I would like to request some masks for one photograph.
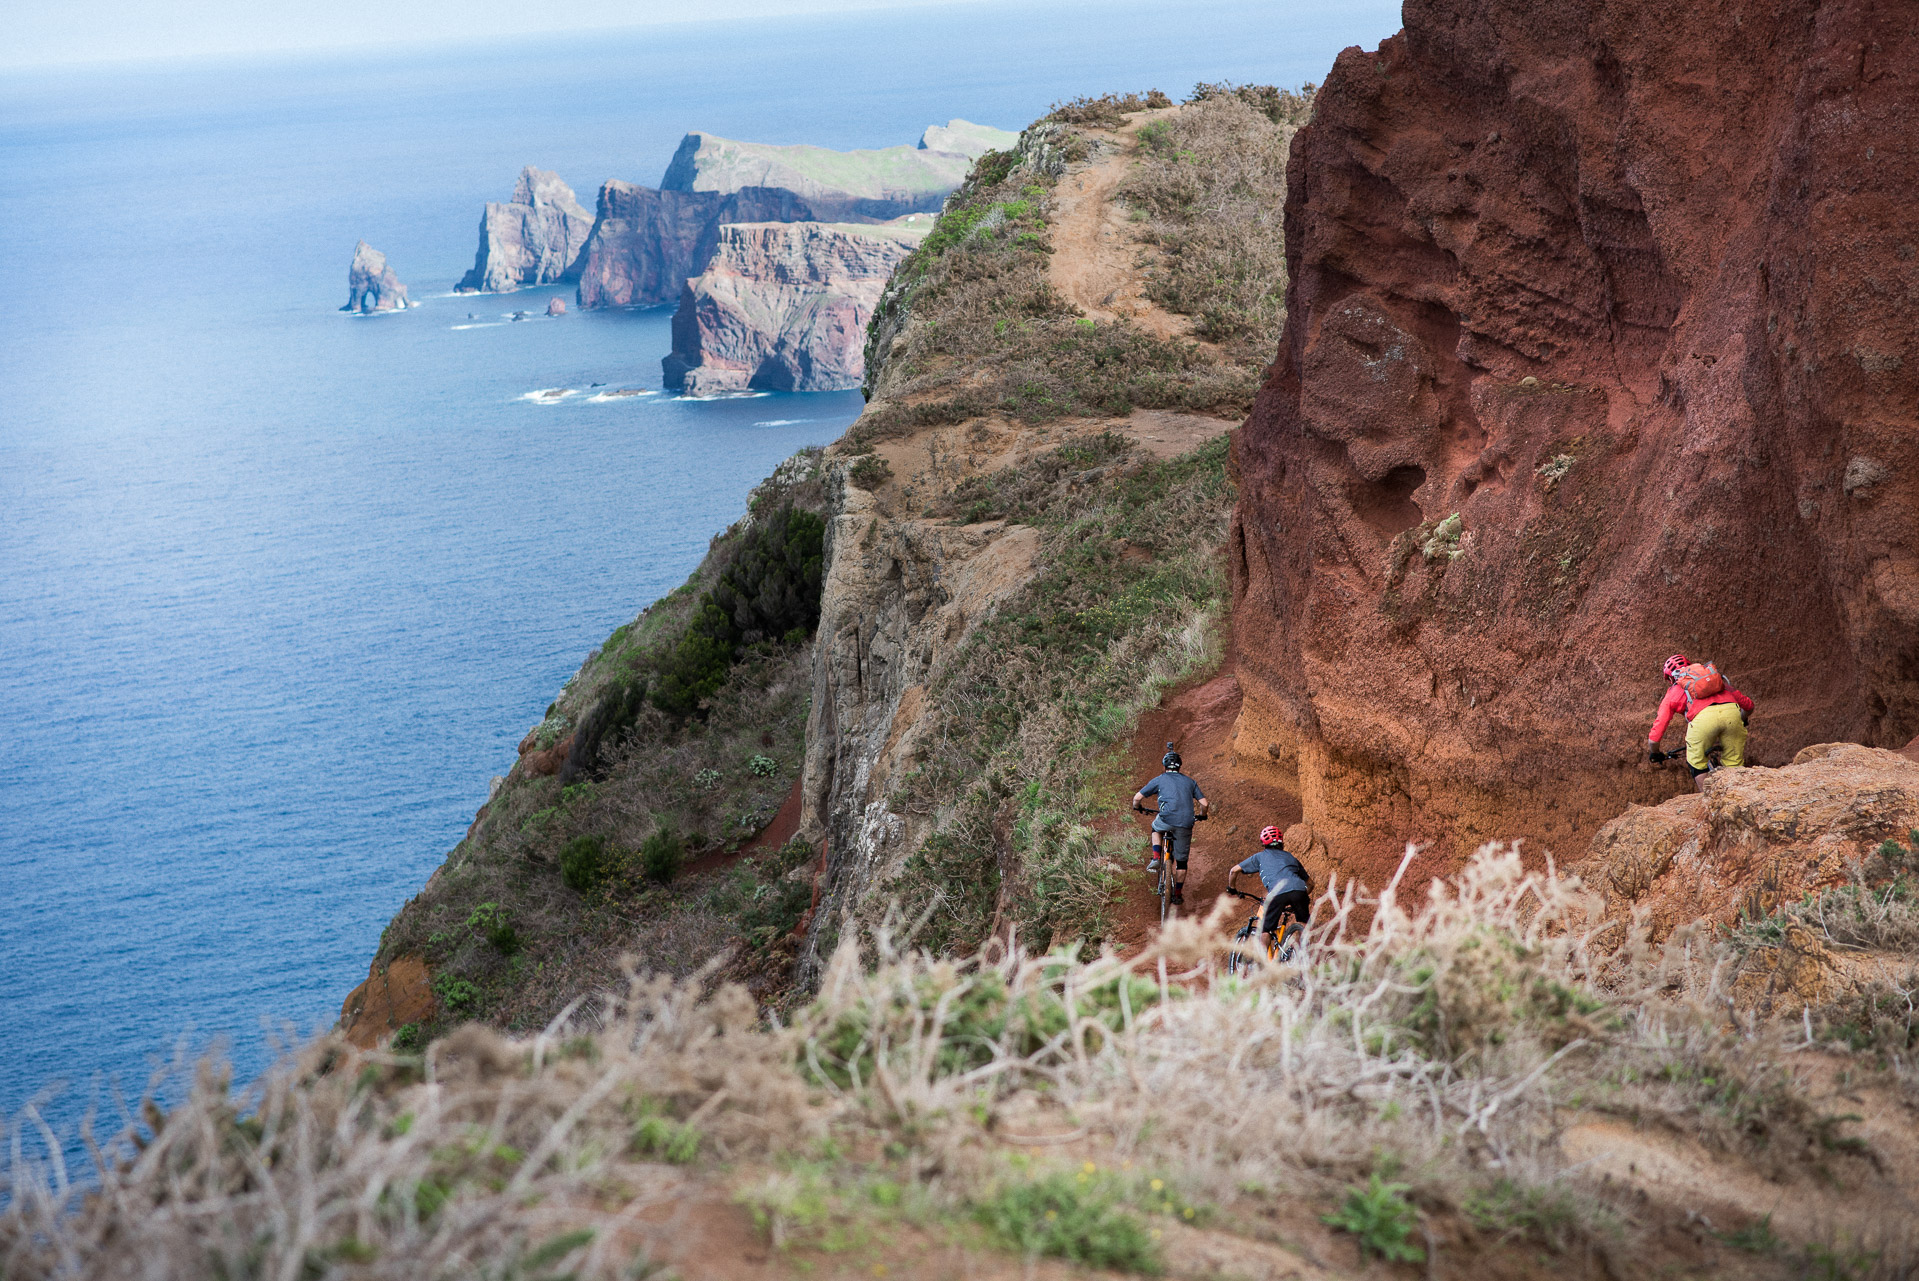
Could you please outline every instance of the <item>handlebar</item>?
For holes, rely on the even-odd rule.
[[[1227,892],[1234,896],[1258,902],[1264,902],[1262,896],[1251,894],[1233,887],[1228,887]]]

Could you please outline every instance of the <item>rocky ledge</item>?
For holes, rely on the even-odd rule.
[[[387,263],[385,255],[362,240],[357,243],[349,274],[349,300],[340,310],[351,312],[366,313],[403,309],[411,305],[407,289],[399,280]]]
[[[1919,739],[1902,753],[1843,742],[1808,746],[1783,768],[1722,769],[1708,776],[1704,792],[1677,797],[1656,806],[1634,806],[1600,828],[1578,873],[1605,896],[1610,915],[1623,920],[1636,914],[1659,942],[1679,926],[1700,919],[1726,928],[1741,919],[1757,920],[1815,890],[1840,883],[1885,840],[1905,840],[1919,821]]]
[[[578,278],[595,218],[580,205],[573,191],[554,173],[529,166],[522,171],[510,203],[488,202],[479,226],[479,243],[473,267],[456,286],[456,292],[500,292]]]
[[[666,386],[696,395],[751,389],[809,391],[853,389],[862,384],[864,334],[890,274],[932,227],[930,215],[912,215],[886,224],[756,223],[720,226],[717,247],[705,272],[685,285],[673,324],[673,350],[663,361]]]

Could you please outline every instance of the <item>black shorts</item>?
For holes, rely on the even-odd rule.
[[[1192,827],[1170,827],[1164,830],[1155,832],[1163,849],[1170,849],[1174,865],[1182,870],[1187,868],[1189,859]]]
[[[1298,890],[1272,897],[1265,905],[1261,928],[1263,933],[1271,933],[1279,929],[1281,914],[1289,914],[1302,925],[1310,923],[1310,891]]]

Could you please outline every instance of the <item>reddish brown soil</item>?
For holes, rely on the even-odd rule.
[[[1686,789],[1683,776],[1644,765],[1644,737],[1663,687],[1658,664],[1673,650],[1713,659],[1757,701],[1753,761],[1777,766],[1811,743],[1847,740],[1896,749],[1919,731],[1919,345],[1919,130],[1919,28],[1910,5],[1857,0],[1699,1],[1679,19],[1663,0],[1407,0],[1400,36],[1340,55],[1292,149],[1286,222],[1290,274],[1287,327],[1268,382],[1234,446],[1242,492],[1231,547],[1244,705],[1234,744],[1241,765],[1296,784],[1308,819],[1341,858],[1384,859],[1406,839],[1434,842],[1436,862],[1458,861],[1482,840],[1520,837],[1569,861],[1629,802],[1656,803]]]
[[[353,990],[343,1003],[338,1026],[352,1044],[366,1050],[375,1047],[407,1023],[427,1022],[438,1014],[438,1003],[432,989],[432,975],[421,957],[408,955],[399,957],[386,967],[372,966],[367,980]]]
[[[802,800],[800,781],[796,779],[788,796],[768,826],[734,852],[728,853],[723,847],[704,854],[688,863],[683,870],[683,875],[696,875],[728,866],[751,854],[780,848],[797,832],[801,816]]]

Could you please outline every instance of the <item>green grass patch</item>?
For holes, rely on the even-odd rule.
[[[1077,1175],[1059,1172],[1032,1179],[1009,1179],[976,1206],[977,1218],[1004,1246],[1027,1256],[1056,1257],[1086,1266],[1144,1275],[1156,1275],[1163,1271],[1157,1236],[1127,1202],[1123,1188],[1112,1179],[1082,1171]]]

